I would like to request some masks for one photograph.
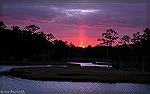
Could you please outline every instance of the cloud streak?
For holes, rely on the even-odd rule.
[[[53,22],[67,24],[73,24],[77,25],[81,23],[82,20],[84,20],[84,23],[88,25],[100,25],[104,23],[118,23],[126,25],[137,26],[145,26],[146,24],[147,15],[145,14],[147,13],[145,4],[114,4],[110,3],[106,4],[102,4],[90,3],[92,4],[88,4],[88,9],[87,6],[82,7],[77,4],[71,4],[67,5],[65,4],[61,4],[60,6],[56,4],[52,5],[46,5],[48,6],[42,5],[36,5],[32,4],[26,5],[10,5],[8,6],[6,5],[2,7],[2,12],[0,15],[2,16],[6,16],[14,19],[25,20],[30,18],[34,18],[42,20],[46,20],[50,22]],[[80,7],[78,8],[75,7]]]

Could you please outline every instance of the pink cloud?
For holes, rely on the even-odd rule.
[[[113,29],[117,31],[120,37],[124,35],[131,35],[136,32],[142,32],[145,27],[129,27],[128,25],[124,25],[116,22],[115,24],[106,24],[104,23],[100,25],[94,25],[96,26],[83,24],[79,25],[66,24],[60,23],[62,24],[56,23],[52,23],[46,20],[41,20],[33,18],[30,18],[26,20],[19,20],[15,19],[5,16],[1,17],[1,18],[6,24],[6,25],[10,26],[15,25],[19,26],[24,27],[31,24],[34,24],[40,27],[42,31],[44,31],[46,33],[52,33],[57,39],[61,39],[65,41],[69,41],[67,42],[69,43],[73,42],[72,43],[79,46],[81,43],[81,41],[84,46],[86,46],[90,45],[94,46],[98,44],[97,39],[101,37],[101,34],[107,30],[108,29]],[[82,37],[81,34],[81,28],[79,27],[85,27],[83,28]]]

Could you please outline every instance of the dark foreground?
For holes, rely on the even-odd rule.
[[[150,73],[143,72],[139,72],[121,71],[113,70],[97,68],[87,67],[81,67],[75,66],[77,67],[32,67],[18,68],[14,68],[12,69],[8,72],[4,72],[0,73],[1,76],[10,76],[17,77],[25,79],[38,80],[56,81],[62,81],[87,82],[96,82],[113,83],[150,83]]]

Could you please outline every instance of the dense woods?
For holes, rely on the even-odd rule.
[[[10,28],[7,27],[4,22],[0,21],[0,61],[3,62],[3,61],[10,62],[23,61],[27,62],[34,61],[40,61],[63,60],[75,58],[83,58],[86,60],[94,60],[98,59],[103,61],[107,60],[111,60],[112,65],[117,69],[131,70],[146,71],[150,71],[149,66],[150,68],[150,55],[149,51],[150,47],[150,29],[147,28],[142,31],[144,32],[139,32],[135,33],[131,38],[127,35],[126,35],[120,38],[118,33],[117,32],[117,31],[111,29],[104,31],[101,36],[103,38],[96,40],[100,42],[97,46],[93,47],[90,45],[84,48],[75,46],[72,43],[68,44],[68,43],[61,40],[57,40],[52,33],[46,34],[42,31],[40,31],[40,27],[39,27],[35,25],[31,25],[27,26],[23,29],[18,26],[13,26]]]

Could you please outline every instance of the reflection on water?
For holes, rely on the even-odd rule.
[[[37,81],[21,79],[17,78],[1,77],[0,80],[0,90],[24,90],[25,92],[25,94],[150,94],[150,85],[146,84],[134,84],[120,83],[112,84],[106,83],[102,83],[84,82],[66,82],[48,81]]]
[[[103,64],[102,65],[98,64],[88,63],[74,62],[69,62],[67,63],[74,64],[80,64],[82,66],[86,66],[99,67],[113,67],[111,65]]]

